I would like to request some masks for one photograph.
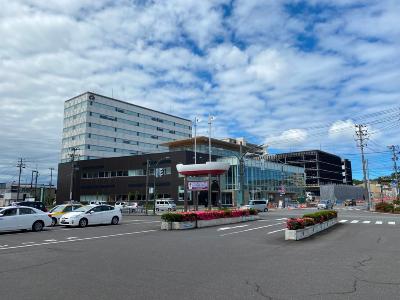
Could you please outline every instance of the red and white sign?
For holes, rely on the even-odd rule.
[[[208,181],[192,181],[188,182],[188,189],[194,191],[208,190]]]

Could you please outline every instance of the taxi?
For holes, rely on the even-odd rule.
[[[62,205],[58,205],[53,208],[49,211],[49,215],[52,219],[51,227],[52,226],[54,226],[60,223],[60,218],[65,214],[73,211],[83,206],[80,204],[64,204]]]

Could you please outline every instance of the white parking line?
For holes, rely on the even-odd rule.
[[[364,221],[361,223],[367,224],[371,223],[371,221]]]
[[[380,225],[384,223],[381,221],[376,221],[375,224],[376,224]]]
[[[340,220],[339,223],[345,223],[349,220]]]
[[[354,224],[359,222],[359,220],[354,220],[350,222],[350,223]]]
[[[222,231],[236,228],[240,228],[250,226],[248,225],[241,225],[237,226],[229,227],[223,227],[216,230],[218,231]]]
[[[389,221],[388,224],[391,225],[395,225],[395,222],[391,221]]]
[[[273,226],[280,225],[280,224],[284,224],[284,222],[279,222],[281,223],[272,224],[264,226],[253,228],[248,229],[234,232],[232,232],[220,235],[221,237],[224,236],[240,233],[241,233],[249,231],[261,229],[266,228]]]
[[[31,247],[35,246],[39,246],[55,244],[59,244],[72,242],[83,241],[99,239],[103,239],[113,237],[117,237],[121,236],[138,234],[143,233],[147,233],[156,231],[158,230],[148,230],[144,231],[140,231],[124,233],[108,235],[83,238],[75,239],[65,240],[50,242],[39,243],[24,245],[16,246],[12,246],[8,247],[8,245],[1,245],[0,250],[5,250],[23,248]]]
[[[287,228],[282,228],[284,229],[281,229],[273,231],[267,233],[268,235],[271,234],[285,230]]]

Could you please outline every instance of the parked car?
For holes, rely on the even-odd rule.
[[[94,201],[90,201],[90,205],[106,205],[107,203],[106,201],[98,200]]]
[[[41,231],[46,226],[51,226],[52,220],[50,216],[44,212],[38,209],[30,207],[24,206],[12,206],[0,208],[0,232],[8,231],[27,230],[37,231]]]
[[[175,211],[176,209],[176,205],[174,201],[172,200],[167,200],[163,199],[165,200],[156,200],[155,210],[158,211],[166,211],[164,210],[171,211]]]
[[[268,211],[268,201],[266,200],[262,200],[262,199],[260,200],[251,200],[250,199],[249,204],[242,206],[243,209],[255,209],[259,211],[266,212]]]
[[[21,202],[17,202],[13,204],[16,206],[23,206],[32,207],[40,210],[44,212],[47,212],[47,209],[43,203],[38,201],[25,201]]]
[[[320,209],[333,209],[333,202],[332,202],[329,200],[322,200],[318,203],[317,207],[318,211]]]
[[[60,219],[63,215],[67,213],[75,210],[83,206],[80,204],[72,204],[74,205],[68,204],[64,204],[66,205],[58,205],[53,208],[49,211],[49,215],[51,216],[52,220],[52,226],[59,224],[60,220]]]
[[[108,224],[117,225],[122,219],[122,215],[120,209],[114,207],[110,205],[88,205],[79,208],[71,212],[64,214],[60,219],[60,225],[73,226],[86,227],[87,225],[104,224]]]
[[[345,206],[355,206],[357,205],[357,201],[354,199],[347,199],[349,200],[345,200],[344,203]]]

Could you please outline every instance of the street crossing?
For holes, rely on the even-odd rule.
[[[343,223],[352,224],[362,224],[387,225],[400,225],[400,221],[397,222],[393,221],[386,221],[378,220],[374,221],[366,220],[363,221],[359,220],[353,220],[341,219],[343,220],[339,220],[339,223],[345,224]]]

